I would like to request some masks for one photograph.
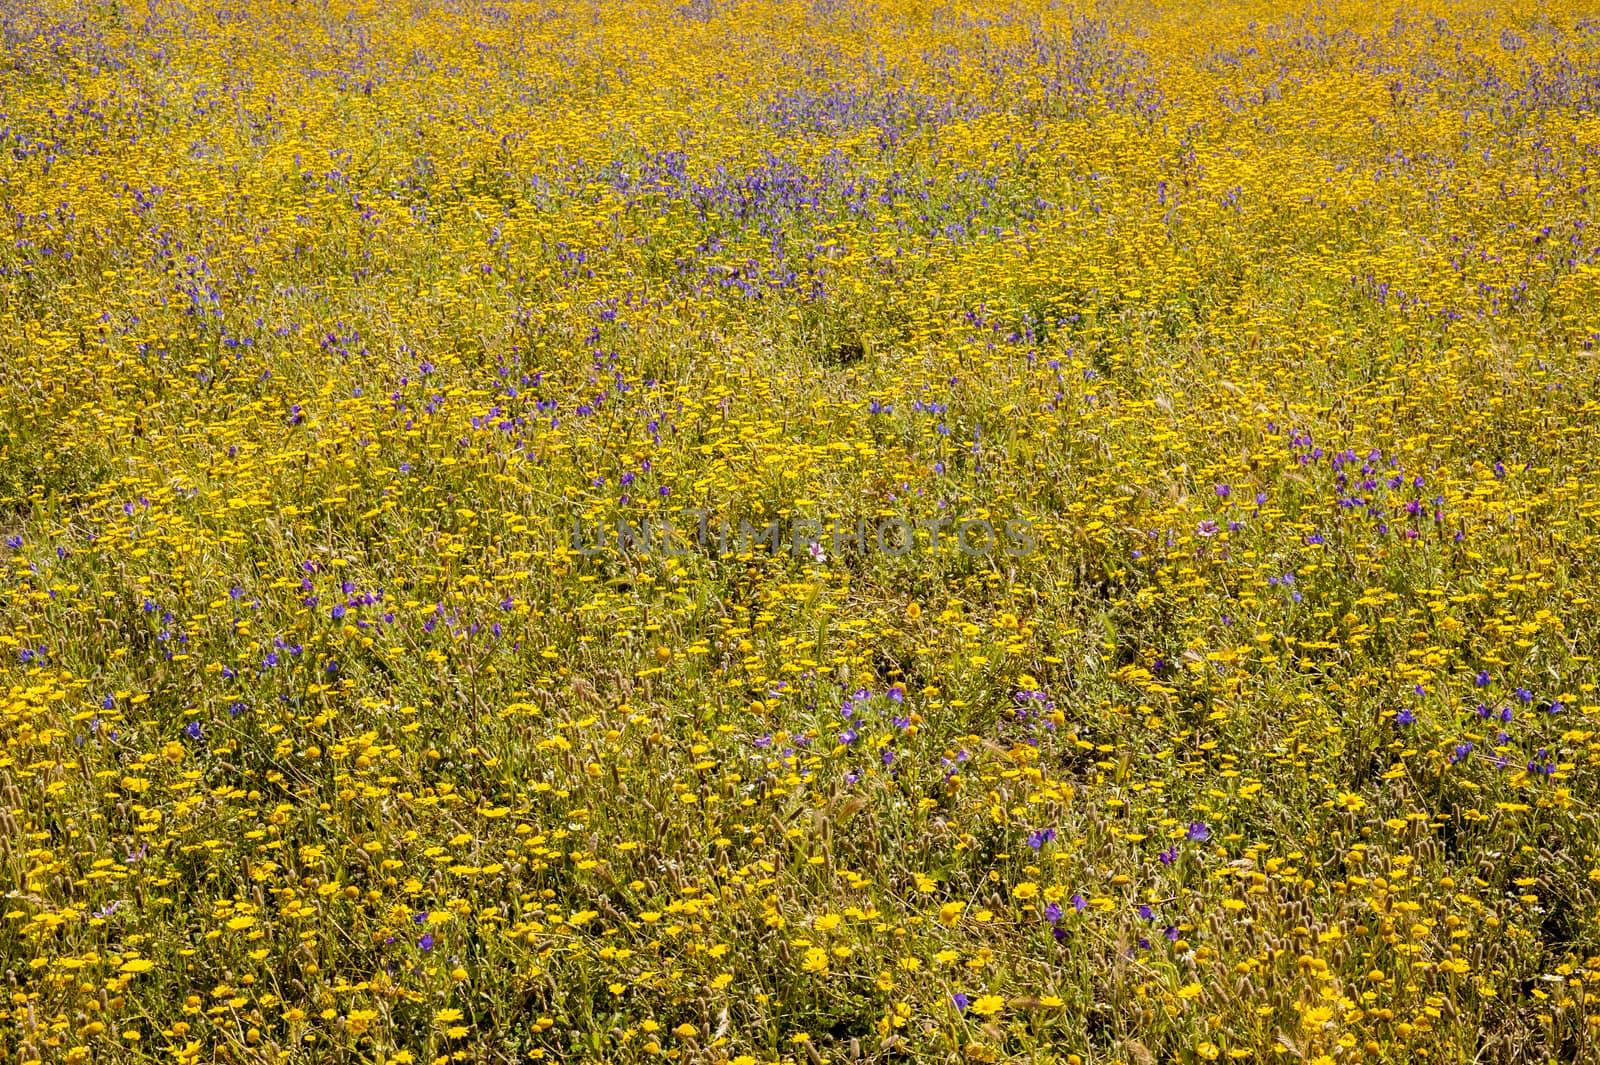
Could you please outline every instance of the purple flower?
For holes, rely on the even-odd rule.
[[[1480,670],[1475,677],[1475,687],[1481,688],[1487,686],[1490,682],[1491,678],[1487,670]]]
[[[1056,832],[1052,827],[1034,831],[1029,836],[1027,842],[1032,849],[1036,851],[1040,850],[1044,844],[1056,838]]]
[[[1144,920],[1149,920],[1153,919],[1153,912],[1150,906],[1141,904],[1138,908],[1139,917]]]
[[[1158,856],[1162,864],[1170,866],[1176,860],[1177,854],[1177,847],[1174,845],[1160,852]]]
[[[965,993],[956,992],[951,999],[952,1003],[960,1013],[965,1013],[970,1003],[969,997]]]
[[[1047,905],[1044,916],[1048,922],[1055,923],[1061,919],[1063,912],[1059,904],[1060,903],[1052,902]]]
[[[425,933],[418,939],[418,946],[423,952],[430,951],[435,946],[435,939],[432,933]]]
[[[1087,905],[1087,901],[1079,894],[1075,893],[1071,896],[1071,902],[1076,912],[1083,912]]]
[[[192,740],[199,741],[202,737],[202,729],[199,721],[191,721],[185,728],[185,734]]]
[[[1408,708],[1403,708],[1397,714],[1396,718],[1397,724],[1404,726],[1413,725],[1416,721],[1415,714]]]
[[[1197,842],[1202,842],[1209,839],[1209,828],[1204,822],[1193,822],[1189,824],[1186,835],[1187,840]]]

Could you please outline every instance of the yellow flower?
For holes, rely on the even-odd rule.
[[[441,1024],[447,1024],[461,1019],[463,1015],[462,1010],[455,1008],[444,1008],[438,1010],[435,1015],[435,1022]]]
[[[1306,1027],[1314,1029],[1320,1028],[1333,1019],[1334,1009],[1325,1005],[1307,1007],[1302,1014],[1302,1019]]]
[[[971,1003],[970,1009],[979,1015],[987,1017],[996,1015],[1004,1009],[1005,1001],[1001,996],[989,994],[981,996]]]

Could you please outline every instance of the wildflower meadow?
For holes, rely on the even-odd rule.
[[[0,37],[0,1063],[633,1063],[1433,1063],[1600,1062],[1600,668],[1600,11],[1588,0],[631,0],[3,0]]]

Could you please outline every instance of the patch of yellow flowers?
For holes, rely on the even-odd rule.
[[[0,351],[0,1057],[19,1062],[248,1062],[1062,1060],[1070,1062],[1567,1060],[1593,1044],[1599,901],[1597,608],[1600,22],[1577,0],[1523,10],[1481,2],[1178,5],[697,0],[624,4],[31,2],[0,12]]]

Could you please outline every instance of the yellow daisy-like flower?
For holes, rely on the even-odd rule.
[[[990,1017],[998,1014],[1003,1011],[1005,1004],[1004,998],[998,995],[989,994],[980,996],[971,1003],[970,1010],[982,1016]]]

